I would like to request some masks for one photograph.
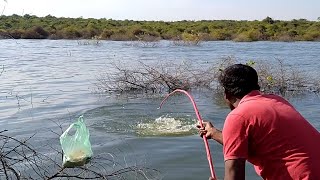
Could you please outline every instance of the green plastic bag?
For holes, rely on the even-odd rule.
[[[67,130],[60,136],[60,143],[62,147],[63,153],[63,167],[72,168],[72,167],[81,166],[89,162],[93,154],[91,147],[91,144],[89,140],[89,131],[86,126],[83,119],[83,116],[80,116],[77,121],[77,122],[71,124]],[[75,134],[70,136],[69,131],[74,128],[75,130]]]

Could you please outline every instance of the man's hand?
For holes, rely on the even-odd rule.
[[[199,133],[201,137],[204,135],[205,135],[207,139],[213,139],[213,135],[215,131],[215,129],[213,125],[209,122],[203,122],[203,127],[202,127],[199,125],[197,125],[198,130],[199,128]]]
[[[206,138],[209,139],[213,139],[220,143],[221,144],[223,144],[222,135],[221,131],[217,129],[209,122],[203,122],[203,127],[202,129],[200,125],[197,125],[198,130],[199,128],[199,133],[201,137],[205,135]]]

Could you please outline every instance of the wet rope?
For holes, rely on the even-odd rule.
[[[195,102],[193,98],[187,91],[179,89],[177,89],[167,95],[166,96],[162,101],[160,104],[160,109],[164,103],[168,98],[168,97],[177,92],[179,92],[183,93],[188,96],[191,101],[195,111],[197,117],[201,128],[203,128],[203,122],[198,110],[198,109]],[[206,150],[207,156],[208,161],[211,174],[211,177],[214,179],[216,179],[216,175],[215,174],[213,165],[211,155],[210,150],[206,136],[204,136],[206,135],[202,136],[203,140],[204,141]]]

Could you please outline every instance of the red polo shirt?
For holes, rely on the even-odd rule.
[[[253,91],[242,98],[237,108],[230,112],[227,117],[222,131],[223,137],[223,148],[225,161],[232,159],[244,158],[253,164],[257,173],[264,179],[279,179],[283,180],[292,179],[299,179],[320,180],[320,133],[298,112],[297,112],[293,106],[281,97],[274,95],[266,95],[262,94],[258,91]]]

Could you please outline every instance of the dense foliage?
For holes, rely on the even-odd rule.
[[[309,21],[305,19],[286,21],[274,20],[268,17],[261,21],[251,21],[218,20],[186,21],[167,22],[161,21],[140,21],[128,20],[96,19],[90,18],[86,19],[82,18],[58,18],[50,15],[43,17],[39,17],[26,14],[23,16],[16,15],[6,16],[4,15],[0,16],[0,38],[33,39],[90,39],[95,38],[109,40],[133,40],[154,41],[162,39],[169,40],[205,41],[212,40],[256,41],[262,40],[283,41],[320,41],[320,21]]]

